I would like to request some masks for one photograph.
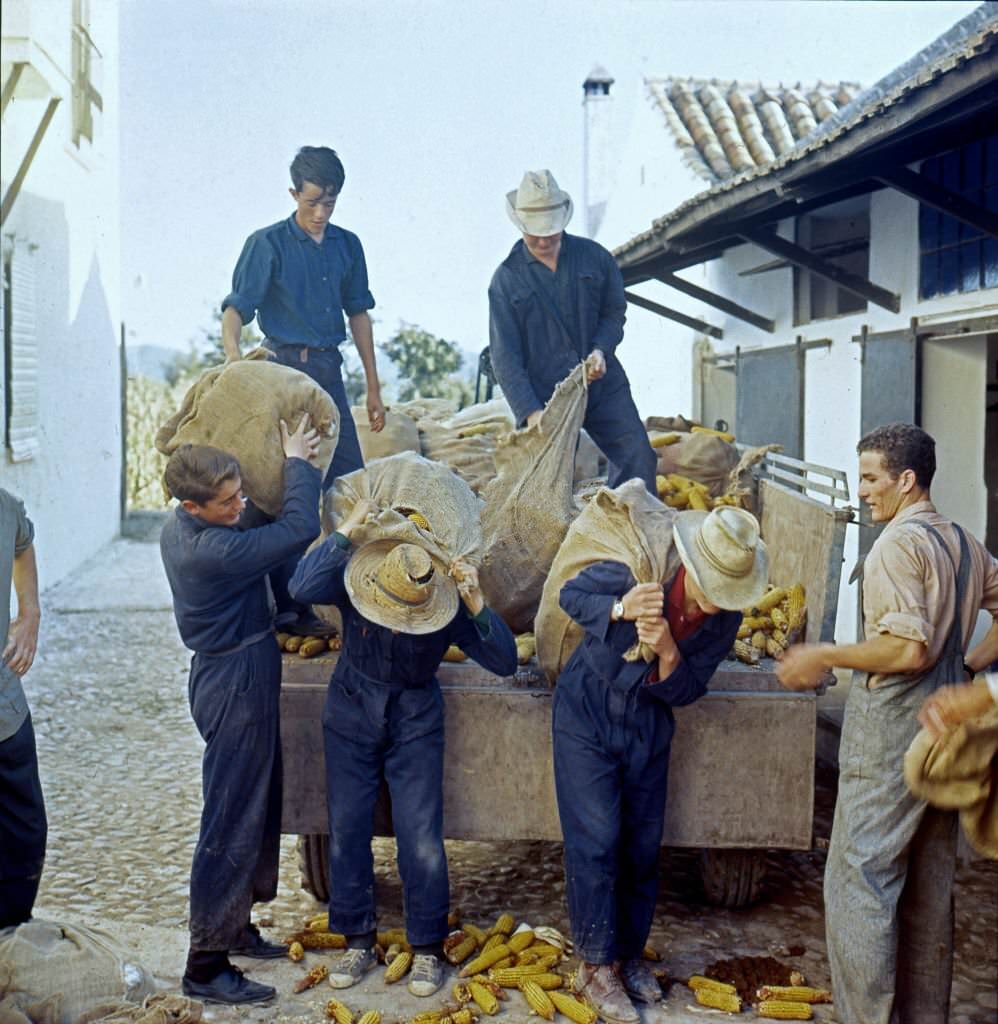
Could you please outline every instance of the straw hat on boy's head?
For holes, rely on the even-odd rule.
[[[449,624],[458,610],[459,599],[456,583],[448,574],[447,566],[418,545],[385,538],[365,544],[351,556],[345,574],[346,590],[355,608],[370,621],[397,631],[416,635],[434,632]]]
[[[710,603],[727,610],[738,610],[753,606],[765,593],[768,577],[768,558],[757,519],[750,512],[734,506],[721,506],[709,512],[693,510],[680,512],[673,526],[673,535],[679,555],[688,573]]]
[[[521,232],[538,237],[546,237],[557,234],[565,228],[572,216],[573,204],[569,194],[561,190],[549,170],[525,172],[519,188],[506,194],[506,206],[509,217]]]

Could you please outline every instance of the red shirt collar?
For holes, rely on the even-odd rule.
[[[685,614],[685,583],[686,573],[685,566],[680,566],[669,591],[667,603],[667,618],[672,635],[677,642],[687,639],[699,629],[706,617],[705,613],[697,606],[691,614]]]

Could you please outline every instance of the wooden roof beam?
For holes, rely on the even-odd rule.
[[[671,273],[664,272],[651,275],[657,280],[689,296],[770,333],[775,333],[775,321],[746,308],[722,296],[691,283]]]
[[[876,176],[886,185],[946,214],[952,216],[993,237],[998,237],[998,213],[993,212],[955,192],[928,180],[925,176],[906,167],[900,166]]]
[[[635,305],[713,337],[719,339],[723,339],[723,330],[698,319],[694,318],[629,291],[625,290],[624,294],[627,301]]]
[[[847,271],[817,256],[808,250],[779,236],[772,231],[755,230],[743,232],[742,238],[773,254],[824,278],[870,302],[896,313],[900,311],[900,296],[860,276]]]

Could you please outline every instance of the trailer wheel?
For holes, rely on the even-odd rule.
[[[329,901],[329,839],[327,834],[299,835],[297,845],[299,865],[303,888],[322,904]]]
[[[761,894],[766,872],[766,851],[755,849],[737,849],[707,848],[700,851],[699,865],[701,877],[708,902],[713,905],[734,908],[747,906],[757,901]]]

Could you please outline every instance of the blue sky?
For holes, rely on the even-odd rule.
[[[643,75],[665,74],[772,82],[856,80],[868,86],[975,7],[974,3],[662,0],[428,1],[336,0],[122,0],[121,38],[123,302],[130,342],[187,348],[229,289],[232,268],[248,233],[291,214],[287,167],[300,144],[331,145],[343,158],[348,178],[334,219],[361,235],[376,301],[376,338],[387,338],[404,319],[477,352],[487,341],[487,283],[517,235],[504,214],[503,198],[527,168],[550,167],[564,189],[581,199],[582,81],[597,62],[613,74],[615,115],[622,126],[641,97]]]

